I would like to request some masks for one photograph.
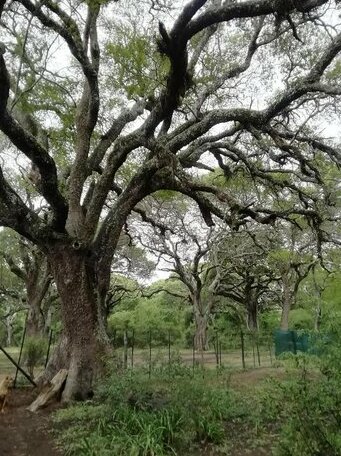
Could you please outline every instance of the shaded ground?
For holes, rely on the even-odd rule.
[[[63,454],[56,449],[51,434],[52,425],[49,416],[51,409],[46,409],[41,412],[34,414],[25,409],[35,398],[37,393],[31,388],[19,388],[11,391],[7,406],[4,414],[0,414],[0,456],[61,456]]]

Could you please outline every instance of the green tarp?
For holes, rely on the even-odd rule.
[[[295,354],[299,351],[304,352],[315,352],[316,348],[316,337],[313,336],[307,333],[298,333],[297,331],[291,330],[283,331],[285,330],[276,330],[274,333],[275,351],[275,355],[277,356],[285,352],[290,352]]]

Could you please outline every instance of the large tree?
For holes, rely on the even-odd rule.
[[[222,235],[212,250],[211,256],[211,260],[215,265],[215,270],[216,274],[214,288],[215,294],[223,296],[232,300],[241,313],[246,315],[246,325],[249,330],[254,331],[258,331],[258,319],[261,306],[266,307],[267,302],[272,294],[271,285],[276,279],[276,273],[268,264],[267,257],[272,245],[270,237],[275,234],[258,228],[251,225],[248,229],[243,229],[238,232],[226,233],[222,233]]]
[[[163,227],[147,225],[143,228],[139,223],[132,231],[140,244],[156,257],[163,269],[181,282],[185,286],[174,292],[161,287],[159,291],[164,291],[174,295],[189,303],[192,309],[195,332],[194,337],[194,347],[201,352],[208,348],[207,332],[211,314],[217,299],[213,293],[215,286],[215,280],[213,272],[215,265],[208,263],[211,246],[214,241],[214,230],[206,226],[192,204],[184,198],[176,198],[172,197],[167,201],[156,201],[150,202],[151,213],[155,219],[157,215],[169,229],[165,231]],[[157,287],[151,294],[157,293]]]
[[[59,347],[59,362],[70,369],[63,398],[86,398],[107,346],[107,338],[99,308],[106,296],[110,281],[110,268],[122,227],[131,211],[137,210],[143,218],[149,218],[139,204],[145,197],[161,189],[173,190],[194,198],[207,225],[214,225],[214,217],[220,217],[235,228],[251,219],[267,224],[277,217],[293,218],[297,215],[307,217],[311,226],[318,231],[323,220],[319,209],[332,199],[318,166],[322,153],[338,162],[339,154],[336,145],[323,137],[323,119],[334,114],[341,93],[338,56],[341,50],[341,34],[331,15],[339,8],[337,0],[267,0],[239,1],[193,0],[173,3],[171,12],[164,1],[106,1],[0,0],[1,27],[0,64],[0,128],[4,135],[0,152],[9,156],[0,169],[0,224],[11,228],[41,248],[47,256],[60,297],[64,329],[63,350]],[[284,195],[297,194],[296,202],[275,209],[250,201],[240,201],[230,192],[200,179],[197,168],[211,169],[213,158],[227,177],[242,170],[264,186],[282,190]],[[31,167],[24,190],[13,177]],[[307,183],[320,185],[320,190],[306,191]]]

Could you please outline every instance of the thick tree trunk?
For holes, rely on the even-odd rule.
[[[207,350],[208,348],[207,332],[208,326],[208,320],[207,315],[195,312],[195,328],[194,345],[196,350],[201,352]]]
[[[253,332],[258,330],[258,288],[257,284],[253,275],[248,274],[246,278],[246,282],[244,291],[245,295],[245,301],[244,303],[247,314],[246,319],[247,329]]]
[[[26,331],[27,337],[44,337],[44,330],[45,316],[43,312],[42,304],[45,298],[51,283],[51,278],[47,261],[45,257],[41,253],[35,255],[35,261],[30,264],[32,270],[28,270],[25,282],[27,295],[27,304],[29,309],[26,324]]]
[[[68,376],[62,400],[68,401],[73,399],[84,400],[92,394],[92,385],[95,377],[101,370],[104,364],[104,356],[108,353],[109,341],[104,329],[96,297],[96,283],[93,263],[86,252],[63,245],[56,245],[51,248],[48,254],[49,259],[61,302],[61,311],[65,336],[68,346],[69,358],[68,366],[58,366],[68,368]]]
[[[250,298],[246,304],[247,314],[247,329],[253,332],[258,331],[258,304],[257,299],[253,298],[255,297],[250,297]]]
[[[31,301],[29,304],[29,309],[26,324],[26,331],[27,337],[42,337],[44,334],[44,323],[43,318],[40,311],[40,304]]]

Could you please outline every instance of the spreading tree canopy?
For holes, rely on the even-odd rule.
[[[194,0],[183,2],[154,1],[66,0],[0,0],[1,28],[0,61],[0,126],[1,132],[0,225],[9,227],[39,246],[47,255],[61,300],[64,329],[64,337],[48,369],[49,374],[62,365],[69,368],[64,398],[86,398],[107,345],[107,340],[100,310],[110,283],[110,267],[119,237],[132,210],[143,219],[162,226],[162,220],[151,220],[144,204],[145,197],[162,190],[179,192],[194,200],[206,224],[212,226],[217,216],[235,229],[252,219],[267,225],[277,218],[288,219],[297,224],[304,216],[322,243],[324,237],[323,220],[333,217],[334,198],[328,179],[330,164],[339,162],[339,146],[329,138],[328,125],[333,123],[339,107],[341,34],[338,22],[340,8],[336,0]],[[236,175],[246,176],[262,194],[268,188],[269,198],[241,199],[226,187],[202,178],[203,174],[219,166],[227,181]]]

